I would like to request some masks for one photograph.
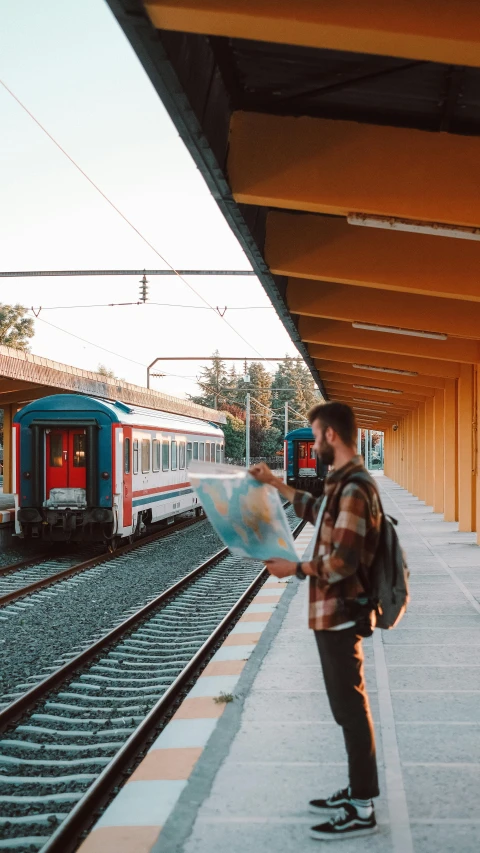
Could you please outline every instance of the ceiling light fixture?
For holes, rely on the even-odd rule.
[[[480,228],[475,227],[452,225],[444,223],[432,222],[424,222],[417,220],[411,220],[392,217],[387,217],[355,213],[347,214],[347,222],[352,225],[371,227],[380,229],[400,231],[445,237],[478,241],[480,240]]]
[[[356,369],[366,370],[385,373],[389,373],[402,375],[413,376],[419,376],[418,372],[411,371],[398,369],[378,367],[369,365],[359,364],[352,364],[352,367]]]
[[[389,402],[385,401],[372,400],[359,398],[353,398],[353,402],[358,402],[363,404],[368,403],[379,404],[383,407],[384,406],[391,406],[394,404]]]
[[[380,388],[372,386],[367,386],[354,384],[353,387],[357,389],[366,390],[372,390],[379,393],[399,394],[403,394],[403,392],[399,390],[391,389]]]
[[[380,409],[364,408],[360,406],[354,406],[352,407],[354,412],[363,413],[369,413],[377,415],[377,414],[381,415],[382,414],[389,414],[386,410]]]
[[[409,329],[359,322],[352,322],[352,327],[357,329],[409,336],[425,338],[437,340],[447,340],[447,334]]]

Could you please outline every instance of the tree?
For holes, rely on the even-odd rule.
[[[117,377],[113,370],[106,367],[103,363],[99,363],[97,367],[97,373],[105,377],[115,379],[119,381],[125,381],[124,378]]]
[[[241,380],[242,384],[241,390],[243,391],[245,401],[246,392],[249,392],[251,396],[251,416],[262,428],[267,429],[272,425],[271,401],[271,389],[272,381],[271,376],[262,363],[258,362],[252,362],[248,371],[250,379],[249,383]]]
[[[321,396],[308,369],[303,363],[301,359],[286,356],[285,360],[280,363],[276,372],[272,385],[272,406],[282,417],[285,407],[285,403],[289,402],[289,422],[293,428],[302,426],[303,420],[307,421],[307,415],[310,408],[321,400]]]
[[[112,378],[114,379],[116,378],[115,374],[113,370],[108,368],[103,364],[99,363],[97,367],[97,373],[108,378]]]
[[[213,354],[211,367],[202,367],[200,373],[200,377],[198,381],[202,394],[197,396],[190,396],[192,402],[211,408],[217,409],[222,407],[222,397],[227,396],[230,389],[230,379],[226,369],[225,362],[221,359],[218,349]]]
[[[245,425],[244,421],[227,411],[226,416],[226,423],[222,426],[225,438],[225,457],[228,458],[240,459],[244,457],[245,453]]]
[[[14,305],[4,304],[0,303],[0,344],[24,351],[29,351],[29,346],[28,342],[34,335],[34,323],[33,318],[26,316],[29,309],[18,304]]]

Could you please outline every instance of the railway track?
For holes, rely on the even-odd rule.
[[[265,579],[266,569],[259,572],[258,563],[233,556],[223,549],[110,632],[0,712],[0,731],[8,730],[0,741],[0,839],[0,850],[24,853],[39,850],[43,853],[68,853],[76,849],[81,833],[90,826],[129,766],[140,758],[191,681],[196,677]],[[302,527],[290,506],[286,511],[295,535]]]
[[[47,556],[31,558],[0,568],[0,607],[13,602],[46,587],[84,571],[110,561],[131,551],[140,546],[163,538],[171,533],[191,526],[204,518],[203,516],[183,520],[117,549],[112,553],[98,553],[78,562],[78,554],[68,554],[57,557]],[[93,545],[86,553],[90,555],[94,549]],[[81,556],[86,557],[85,550]]]

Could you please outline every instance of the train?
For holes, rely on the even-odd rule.
[[[296,489],[307,491],[317,497],[323,495],[324,482],[329,468],[317,456],[314,449],[314,436],[310,427],[303,427],[288,432],[284,438],[284,479],[286,483]]]
[[[113,551],[123,539],[131,542],[145,531],[147,525],[169,519],[191,510],[200,515],[201,507],[190,484],[187,471],[190,460],[224,462],[224,433],[217,424],[193,418],[77,394],[58,394],[31,402],[19,411],[13,419],[13,467],[15,502],[15,532],[18,537],[56,542],[103,542]]]

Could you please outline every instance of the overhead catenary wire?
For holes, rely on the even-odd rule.
[[[111,200],[68,153],[6,84],[3,80],[0,79],[0,84],[54,144],[61,152],[124,221],[140,238],[162,261],[188,288],[218,316],[219,316],[233,332],[263,360],[262,354],[233,327],[226,318],[219,313],[168,261],[161,253],[140,231],[116,205]]]
[[[33,306],[29,309],[38,317],[37,311],[56,310],[83,309],[110,307],[115,307],[138,306],[146,304],[150,306],[163,307],[182,308],[200,310],[210,310],[209,306],[199,305],[189,305],[170,303],[163,303],[153,302],[149,300],[148,303],[137,301],[132,302],[112,303],[85,304],[73,305],[49,306],[40,306],[36,308]],[[224,306],[230,310],[274,310],[272,306]]]

